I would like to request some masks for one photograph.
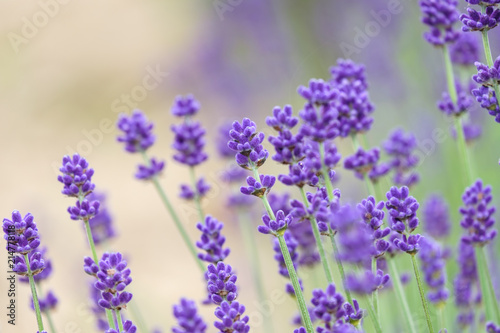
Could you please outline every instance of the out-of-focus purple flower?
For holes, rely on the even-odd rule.
[[[184,122],[184,123],[176,125],[172,125],[171,128],[175,135],[174,142],[172,146],[177,152],[173,157],[177,161],[180,163],[191,166],[196,166],[207,160],[208,156],[203,150],[205,143],[204,136],[206,132],[199,122],[189,121]]]
[[[481,107],[487,110],[490,115],[494,117],[496,122],[500,123],[500,107],[499,107],[495,92],[491,87],[485,86],[481,86],[472,90],[472,94],[476,97],[477,102],[480,103]]]
[[[285,287],[285,291],[288,295],[292,297],[296,297],[295,292],[295,290],[292,284],[291,283],[287,283]],[[299,285],[301,290],[303,291],[304,289],[302,279],[299,278]]]
[[[419,175],[415,171],[411,170],[418,165],[419,159],[417,155],[413,153],[417,146],[417,142],[415,136],[411,133],[405,133],[402,129],[398,128],[391,132],[388,139],[384,142],[383,146],[386,152],[391,158],[391,167],[396,170],[392,181],[399,185],[411,186],[419,181]]]
[[[236,121],[232,123],[232,128],[229,133],[230,139],[227,146],[232,150],[236,152],[236,162],[242,167],[246,169],[251,170],[256,167],[259,167],[264,164],[269,154],[262,144],[265,136],[263,132],[257,132],[256,124],[248,118],[244,118],[241,123]]]
[[[230,252],[230,248],[223,248],[226,238],[221,234],[224,224],[216,219],[210,216],[206,216],[205,223],[198,223],[197,227],[202,233],[200,241],[196,241],[196,246],[207,253],[199,253],[198,256],[200,259],[214,264],[220,261],[222,261],[228,256]]]
[[[459,35],[455,43],[450,45],[450,56],[453,63],[464,66],[470,66],[474,64],[480,58],[480,54],[481,50],[477,36],[473,34],[463,33],[462,31]]]
[[[486,325],[486,332],[489,333],[500,333],[500,326],[495,325],[493,322],[488,322]]]
[[[106,331],[109,327],[105,312],[105,309],[101,307],[98,303],[101,296],[101,294],[99,290],[95,288],[94,283],[89,283],[90,291],[90,297],[91,303],[90,309],[94,315],[96,320],[96,328],[100,331]],[[94,262],[88,257],[92,263]],[[96,266],[97,270],[98,270],[97,264]]]
[[[484,186],[482,180],[477,180],[474,184],[467,188],[462,197],[464,206],[460,207],[460,212],[463,217],[460,224],[467,232],[462,238],[463,241],[474,244],[483,245],[494,239],[497,233],[497,229],[492,229],[495,223],[495,219],[493,216],[496,210],[496,206],[490,206],[492,199],[491,186]]]
[[[114,227],[112,218],[106,205],[106,197],[103,193],[93,192],[88,196],[88,200],[94,201],[98,201],[100,204],[98,212],[93,218],[89,220],[89,223],[95,245],[98,245],[116,236],[116,232]]]
[[[299,113],[299,115],[302,120],[302,124],[299,131],[299,134],[314,141],[321,142],[328,140],[333,139],[339,135],[339,130],[338,128],[339,124],[337,119],[338,113],[336,109],[329,105],[323,105],[315,106],[309,103],[304,106],[304,108]]]
[[[470,144],[480,138],[482,134],[482,126],[478,124],[468,123],[463,122],[462,126],[463,132],[464,133],[465,141],[469,144]],[[453,126],[451,129],[451,133],[453,138],[456,139],[457,135],[456,134],[456,130]]]
[[[463,25],[461,30],[465,32],[474,31],[487,31],[491,29],[495,28],[500,20],[500,10],[493,6],[486,7],[484,12],[478,11],[471,7],[467,7],[467,14],[461,14],[460,19]]]
[[[355,154],[346,158],[344,162],[344,167],[348,170],[354,170],[356,176],[360,179],[364,179],[364,176],[372,170],[373,166],[378,162],[380,155],[380,148],[375,148],[365,151],[360,147]]]
[[[197,197],[199,198],[203,198],[208,191],[209,191],[211,187],[210,186],[205,180],[202,176],[196,183],[196,189],[193,189],[190,185],[184,184],[181,185],[181,191],[179,196],[184,199],[188,200],[192,200]]]
[[[367,295],[371,294],[377,290],[381,289],[389,282],[390,278],[388,274],[384,274],[382,270],[378,269],[376,274],[369,270],[365,270],[362,275],[355,275],[351,274],[347,275],[346,280],[346,288],[354,293],[362,295]]]
[[[377,183],[381,177],[382,177],[388,174],[391,170],[391,165],[388,163],[382,163],[382,162],[374,165],[372,169],[369,171],[368,176],[373,183]]]
[[[449,208],[447,203],[443,197],[439,195],[435,194],[428,197],[423,206],[423,226],[426,233],[433,237],[438,238],[443,238],[448,236],[450,232],[451,228],[451,224],[449,214]]]
[[[212,264],[209,265],[205,274],[209,296],[212,302],[219,305],[224,301],[232,302],[236,299],[237,295],[237,289],[236,284],[237,277],[233,271],[231,266],[227,265],[222,262],[218,262],[216,265]]]
[[[264,225],[258,225],[258,231],[264,234],[271,234],[277,237],[280,233],[284,233],[288,226],[292,222],[291,215],[285,215],[283,211],[278,211],[276,214],[276,219],[272,220],[267,214],[263,215],[262,220]]]
[[[152,132],[153,127],[153,123],[149,122],[145,115],[139,110],[134,110],[132,115],[128,116],[124,114],[120,115],[117,126],[123,133],[117,137],[117,141],[125,143],[125,150],[131,153],[141,152],[146,150],[155,143],[155,137]]]
[[[338,91],[334,89],[329,83],[321,79],[311,79],[309,82],[309,87],[299,86],[298,93],[312,105],[329,105],[332,101],[338,95]]]
[[[446,263],[446,259],[450,256],[450,252],[444,249],[436,242],[429,238],[424,238],[420,243],[421,249],[419,253],[419,257],[421,261],[421,266],[425,281],[431,290],[426,294],[430,302],[436,304],[447,301],[450,293],[446,287],[446,271],[445,267]]]
[[[459,20],[459,12],[457,8],[458,2],[457,0],[422,0],[419,2],[423,15],[422,22],[430,27],[431,31],[424,33],[424,37],[426,41],[436,46],[440,46],[446,43],[454,42],[458,37],[458,33],[453,28],[453,24]]]
[[[358,302],[356,299],[352,299],[353,305],[350,304],[346,302],[344,305],[344,310],[345,314],[344,317],[346,322],[348,322],[353,325],[358,326],[359,322],[360,322],[364,315],[363,311],[360,307]]]
[[[55,309],[58,303],[58,300],[52,290],[49,290],[49,291],[44,298],[38,297],[39,306],[41,312],[45,312],[50,311]],[[33,311],[34,309],[33,299],[31,299],[31,301],[30,305]]]
[[[464,0],[468,3],[472,5],[479,5],[490,6],[494,6],[500,3],[500,0]]]
[[[174,316],[177,320],[177,327],[173,327],[172,330],[173,333],[205,333],[207,326],[202,317],[198,313],[196,305],[194,301],[183,298],[180,301],[180,303],[173,306],[173,312]]]
[[[455,300],[455,304],[461,311],[457,317],[457,321],[461,327],[466,327],[472,325],[474,321],[475,314],[471,307],[477,302],[481,300],[481,296],[478,284],[478,279],[477,270],[474,247],[473,245],[460,241],[459,245],[457,258],[459,266],[459,271],[453,282]],[[474,296],[474,290],[476,290],[476,296]]]
[[[124,330],[120,332],[120,331],[111,328],[105,331],[105,333],[136,333],[137,331],[137,327],[134,325],[133,325],[132,321],[128,320],[126,320],[123,324],[123,326]]]
[[[248,186],[240,188],[241,193],[247,195],[253,195],[261,198],[269,193],[270,189],[272,188],[275,183],[276,179],[274,176],[268,175],[260,175],[260,182],[251,176],[247,177],[247,182]]]
[[[229,332],[242,333],[246,333],[250,331],[250,326],[248,325],[249,317],[245,315],[243,315],[245,311],[245,307],[241,304],[237,302],[231,302],[224,301],[216,308],[215,313],[216,317],[221,321],[215,321],[214,326],[222,333]]]
[[[58,175],[58,181],[64,184],[62,194],[73,197],[86,196],[94,190],[95,186],[91,181],[94,171],[89,165],[85,158],[81,157],[79,154],[75,154],[71,157],[67,155],[63,157],[61,169],[59,169],[62,175]]]
[[[144,165],[140,164],[137,166],[137,170],[135,176],[136,179],[143,180],[149,180],[160,175],[163,170],[165,165],[165,161],[160,161],[153,157],[149,161],[148,165]]]
[[[500,57],[498,57],[491,68],[484,64],[479,62],[474,62],[477,69],[478,73],[472,76],[472,77],[475,82],[484,86],[488,86],[492,87],[500,81]]]
[[[458,116],[466,112],[472,105],[473,101],[471,95],[465,91],[459,82],[456,82],[457,100],[456,105],[452,100],[448,92],[443,92],[442,99],[438,101],[437,105],[440,110],[445,114],[449,116]]]
[[[200,103],[195,99],[193,95],[190,94],[185,96],[176,96],[174,103],[171,109],[172,115],[179,117],[189,117],[193,116],[197,113],[200,108]]]
[[[131,283],[130,270],[127,266],[127,262],[123,258],[122,254],[117,252],[118,253],[105,253],[102,257],[98,264],[99,270],[96,274],[98,281],[94,283],[95,288],[101,291],[101,298],[98,303],[101,307],[114,310],[119,310],[126,307],[126,305],[132,298],[132,294],[123,290]],[[89,263],[88,256],[85,261],[86,267]]]
[[[273,247],[274,253],[274,259],[278,262],[279,266],[279,274],[289,279],[289,274],[285,262],[280,246],[279,242],[277,238],[275,238]],[[291,233],[289,231],[285,231],[284,236],[290,256],[295,269],[297,268],[298,252],[297,254],[298,243]]]
[[[332,216],[332,223],[338,233],[338,240],[339,250],[338,255],[341,260],[348,262],[359,264],[364,264],[370,261],[372,256],[376,253],[373,243],[373,237],[369,227],[363,221],[358,211],[354,206],[346,205],[339,209],[339,211]]]
[[[221,157],[228,158],[234,158],[234,154],[233,150],[230,149],[227,144],[230,139],[229,132],[232,128],[232,124],[230,123],[224,123],[218,127],[218,135],[216,140],[216,144],[218,152]]]

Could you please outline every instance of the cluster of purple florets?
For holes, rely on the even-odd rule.
[[[441,46],[455,41],[458,37],[458,33],[453,26],[459,19],[460,14],[457,8],[458,4],[458,0],[422,0],[419,2],[423,15],[422,22],[428,26],[431,29],[423,35],[426,41],[436,46]]]

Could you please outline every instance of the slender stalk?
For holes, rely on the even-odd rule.
[[[324,247],[321,240],[321,236],[319,231],[317,222],[314,216],[310,216],[310,221],[320,256],[322,264],[325,274],[327,280],[329,284],[334,283],[333,278],[328,261],[326,256]],[[306,207],[310,206],[305,193],[305,191],[301,186],[300,190],[303,201]]]
[[[85,227],[86,231],[88,240],[91,250],[93,259],[96,264],[99,262],[92,233],[91,230],[91,229],[88,218],[83,220]]]
[[[347,300],[352,304],[352,298],[350,292],[345,288],[346,284],[346,280],[345,273],[342,261],[339,257],[338,252],[338,247],[337,247],[334,233],[330,226],[328,226],[329,230],[330,239],[333,251],[334,256],[336,260],[337,265],[342,281]],[[319,143],[320,156],[322,163],[322,174],[324,178],[328,196],[329,200],[333,200],[333,187],[332,182],[329,176],[329,171],[323,162],[324,161],[325,153],[324,142]]]
[[[454,116],[455,128],[457,135],[457,144],[460,157],[462,161],[466,178],[466,183],[468,184],[472,183],[474,177],[473,174],[470,156],[469,151],[467,146],[463,129],[462,116]],[[448,46],[444,44],[443,48],[443,52],[445,64],[447,81],[449,94],[452,101],[456,106],[458,98],[455,82],[454,74]]]
[[[205,215],[201,205],[201,198],[200,198],[197,190],[197,186],[195,170],[194,166],[190,166],[190,176],[195,195],[194,198],[195,203],[197,207],[198,214],[199,214],[200,221],[202,224],[205,218]]]
[[[346,287],[346,278],[344,269],[342,261],[339,257],[338,254],[339,253],[335,238],[333,232],[330,231],[330,237],[331,243],[334,253],[334,254],[342,281],[344,292],[349,303],[352,304],[352,297],[349,290]]]
[[[116,329],[116,325],[115,321],[113,317],[113,315],[110,309],[106,309],[106,315],[109,327],[115,329]]]
[[[281,250],[294,291],[301,315],[302,321],[306,329],[307,333],[314,333],[314,330],[307,307],[300,285],[297,273],[294,266],[284,237],[284,233],[277,236]],[[274,213],[266,196],[265,195],[261,198],[267,212],[269,216],[272,220],[276,220],[276,217]],[[260,178],[259,173],[256,167],[253,167],[253,172],[255,179],[259,180]]]
[[[374,196],[375,199],[377,199],[377,194],[373,183],[369,177],[367,173],[366,172],[363,176],[363,177],[368,194]],[[358,140],[358,135],[354,134],[351,137],[354,151],[356,152],[359,148],[362,148]],[[365,140],[364,143],[366,143]]]
[[[52,333],[56,333],[57,331],[53,322],[50,309],[46,311],[42,312],[45,316],[48,322],[50,328],[50,332]],[[40,283],[35,283],[38,289],[38,294],[39,298],[44,298],[43,293],[43,291]]]
[[[430,333],[434,333],[434,329],[433,328],[429,310],[426,298],[424,294],[423,284],[421,278],[418,266],[416,261],[415,254],[410,254],[411,258],[415,275],[417,282],[421,300],[422,304],[425,314],[428,328]]]
[[[500,323],[500,314],[498,302],[497,302],[494,289],[492,283],[487,263],[486,255],[484,251],[485,247],[483,246],[476,246],[475,249],[476,259],[477,265],[477,269],[479,277],[481,292],[485,301],[486,319],[487,321],[490,320]]]
[[[370,317],[376,332],[378,333],[382,333],[382,329],[381,328],[380,323],[374,309],[374,306],[368,297],[365,296],[364,298],[365,298],[368,305],[367,308],[368,308],[369,316]]]
[[[250,221],[244,217],[246,214],[240,211],[238,213],[241,229],[242,227],[241,232],[247,256],[251,261],[253,277],[254,284],[258,294],[259,301],[266,301],[266,293],[264,284],[262,280],[263,275],[261,269],[260,261],[258,253],[258,248],[254,238],[255,230],[252,226]],[[263,320],[264,320],[265,331],[270,333],[274,331],[273,330],[272,323],[269,316],[264,316]]]
[[[446,328],[445,322],[444,309],[446,304],[444,302],[440,302],[442,303],[437,304],[436,309],[438,313],[439,327],[440,328],[441,328],[440,332],[445,332],[445,328]]]
[[[292,261],[283,233],[277,236],[279,242],[280,248],[283,255],[286,266],[293,286],[297,301],[301,314],[302,321],[308,333],[314,333],[314,328],[311,321],[307,307],[300,285],[299,280]]]
[[[372,294],[372,301],[374,309],[376,315],[378,320],[380,320],[380,316],[378,303],[378,289],[376,289]],[[372,264],[371,266],[372,272],[376,277],[377,271],[377,260],[376,258],[372,258]]]
[[[417,333],[413,320],[405,293],[402,286],[400,276],[394,258],[386,258],[389,266],[390,272],[392,278],[392,282],[394,286],[395,293],[400,304],[400,307],[403,312],[405,318],[407,322],[408,328],[410,333]]]
[[[122,318],[120,314],[120,311],[117,309],[115,309],[116,320],[118,324],[118,328],[120,333],[124,330],[123,325]]]
[[[488,30],[484,30],[480,33],[482,33],[482,37],[484,52],[488,67],[492,68],[494,65],[489,39],[488,32]],[[493,86],[497,99],[498,97],[499,99],[500,93],[499,87],[497,81],[494,81]],[[483,12],[484,10],[484,5],[483,7]],[[498,99],[497,102],[498,104]]]
[[[190,239],[178,216],[170,202],[157,177],[155,176],[151,179],[162,201],[170,215],[182,237],[184,242],[188,248],[195,261],[203,273],[205,272],[206,268],[198,257],[197,253],[192,241]],[[143,150],[141,153],[146,164],[149,165],[150,161],[145,152]]]
[[[35,282],[33,277],[33,273],[31,270],[28,254],[25,254],[24,256],[28,271],[28,277],[32,295],[33,299],[33,302],[35,310],[38,328],[39,332],[45,331],[44,330],[43,322],[42,320],[40,308],[37,294]]]

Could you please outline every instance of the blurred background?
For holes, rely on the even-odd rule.
[[[217,128],[228,121],[250,117],[268,134],[265,119],[276,105],[292,104],[296,114],[304,103],[295,90],[311,78],[329,78],[329,69],[340,58],[351,58],[366,65],[371,98],[376,107],[374,125],[367,135],[370,145],[379,145],[394,127],[402,127],[416,134],[424,160],[418,168],[422,179],[412,192],[419,201],[436,192],[444,194],[452,207],[458,207],[463,188],[455,145],[449,133],[450,122],[437,110],[436,103],[446,87],[441,53],[424,41],[417,1],[401,0],[399,12],[385,19],[376,14],[388,8],[390,0],[318,1],[213,0],[157,1],[88,1],[48,0],[17,2],[7,0],[0,3],[0,101],[1,119],[0,212],[7,218],[13,209],[34,214],[55,273],[46,283],[60,298],[59,306],[53,317],[59,332],[94,332],[94,318],[88,307],[88,278],[82,271],[82,258],[90,253],[82,226],[69,218],[66,208],[74,202],[60,193],[62,186],[56,179],[62,156],[76,152],[86,157],[95,171],[94,180],[98,190],[105,193],[118,236],[98,251],[113,250],[126,254],[132,271],[134,302],[152,331],[155,326],[169,332],[173,324],[172,305],[184,296],[201,302],[205,295],[205,286],[194,263],[151,184],[135,180],[133,175],[140,156],[125,153],[116,140],[115,123],[120,112],[129,113],[135,108],[143,110],[154,123],[157,142],[151,149],[152,154],[167,160],[167,166],[161,181],[178,210],[192,240],[198,239],[194,206],[177,198],[180,183],[189,181],[189,170],[173,161],[171,124],[180,122],[169,113],[175,95],[193,93],[203,106],[198,117],[207,129],[208,162],[197,171],[211,183],[213,189],[203,203],[206,212],[225,222],[224,232],[232,252],[227,260],[239,273],[240,299],[250,313],[259,310],[248,258],[242,245],[240,228],[233,213],[224,205],[229,189],[218,177],[229,162],[220,158],[216,148]],[[494,188],[494,196],[499,197],[498,165],[500,133],[492,118],[480,110],[477,118],[483,127],[483,137],[472,149],[479,175]],[[16,326],[7,325],[4,313],[0,314],[0,332],[33,332],[36,326],[35,317],[29,306],[29,287],[18,282]],[[286,282],[277,272],[270,236],[257,235],[267,293],[281,292]],[[285,294],[272,311],[275,332],[292,332],[291,318],[296,312],[295,302]],[[355,202],[366,196],[364,184],[340,169],[339,186],[344,202]],[[2,272],[0,282],[0,308],[5,309],[7,284]],[[263,173],[287,172],[284,168],[270,160],[263,168]],[[442,129],[447,135],[443,143],[432,141],[433,129]],[[351,142],[338,141],[340,152],[345,156],[352,153]],[[214,322],[213,307],[200,307],[206,322]],[[498,30],[491,38],[494,56],[498,54]],[[7,251],[0,251],[1,270],[6,271]],[[307,300],[316,282],[305,278]],[[252,209],[255,225],[259,222],[261,207],[257,205]],[[458,232],[458,212],[453,208],[454,230]],[[280,184],[273,191],[280,192],[286,189]],[[255,324],[252,332],[260,332],[262,328]],[[315,273],[303,271],[304,277]]]

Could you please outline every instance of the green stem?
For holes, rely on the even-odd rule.
[[[106,309],[106,315],[109,327],[115,329],[116,329],[115,321],[113,317],[113,315],[110,309]]]
[[[368,194],[373,196],[377,200],[377,196],[373,182],[369,179],[368,173],[364,172],[363,177]],[[354,152],[363,147],[359,144],[359,143],[357,134],[352,134],[351,136],[353,148]]]
[[[332,248],[333,248],[334,256],[336,260],[340,276],[341,276],[344,292],[349,303],[352,304],[352,297],[349,290],[346,287],[346,278],[344,269],[342,261],[339,257],[339,253],[335,238],[333,233],[331,229],[330,231],[330,237]]]
[[[426,298],[424,294],[423,284],[421,278],[420,273],[415,256],[415,254],[410,254],[417,283],[423,308],[425,313],[428,328],[430,333],[434,333],[434,329],[433,328],[429,310]]]
[[[258,248],[254,238],[255,230],[252,226],[251,221],[245,218],[244,219],[245,213],[238,211],[239,219],[239,225],[242,227],[241,232],[247,256],[251,261],[252,268],[253,278],[258,295],[260,301],[266,301],[266,293],[264,284],[262,280],[263,275],[261,269],[260,261],[258,253]],[[264,323],[265,327],[265,331],[271,333],[273,331],[272,323],[269,316],[263,316]]]
[[[42,312],[45,316],[46,317],[50,328],[50,332],[52,333],[56,333],[57,331],[53,322],[50,309],[49,310]],[[40,283],[35,283],[38,289],[38,295],[40,296],[38,297],[43,299],[44,297],[43,291]]]
[[[380,316],[378,303],[378,289],[376,289],[372,294],[372,301],[374,309],[376,315],[378,320],[380,320]],[[372,258],[372,267],[371,267],[373,275],[376,276],[377,274],[377,260],[376,258]]]
[[[280,247],[294,290],[297,301],[301,314],[302,321],[306,329],[307,333],[314,333],[314,330],[307,307],[300,285],[299,280],[292,261],[283,233],[277,236],[279,243]]]
[[[312,214],[309,218],[310,218],[310,223],[312,227],[314,235],[320,256],[325,275],[329,284],[333,283],[333,277],[329,265],[326,255],[324,247],[321,240],[321,237],[316,219]],[[310,207],[306,196],[305,191],[302,186],[300,189],[301,195],[306,208]],[[307,222],[302,222],[305,223]]]
[[[401,283],[401,279],[394,258],[387,258],[387,263],[388,261],[392,282],[394,286],[395,293],[400,304],[401,309],[407,322],[410,333],[417,333],[410,310],[406,296]]]
[[[482,33],[482,37],[484,52],[488,67],[492,68],[494,65],[489,39],[488,34],[488,30],[483,30]],[[495,80],[493,84],[494,91],[497,98],[497,104],[499,104],[498,99],[500,95],[500,91],[499,86],[497,81]],[[483,7],[483,12],[484,10],[484,5]]]
[[[338,248],[334,237],[334,233],[330,226],[328,226],[329,230],[329,235],[333,251],[334,256],[336,260],[337,265],[342,281],[347,300],[352,304],[352,298],[349,291],[345,288],[346,284],[345,272],[342,261],[339,257],[338,252]],[[322,174],[324,178],[325,182],[325,186],[327,190],[328,197],[330,201],[334,199],[333,194],[333,187],[332,182],[329,176],[329,171],[324,162],[325,152],[324,143],[320,141],[319,146],[320,154],[320,158],[322,162]]]
[[[153,175],[152,179],[151,179],[163,203],[167,209],[183,239],[184,243],[185,243],[198,266],[203,273],[205,272],[206,268],[198,257],[197,253],[192,241],[190,239],[178,216],[170,202],[157,177]],[[150,161],[145,152],[143,150],[141,153],[146,164],[150,166]]]
[[[466,180],[467,184],[471,184],[474,178],[472,168],[471,161],[464,133],[462,120],[462,116],[461,115],[457,116],[453,116],[455,124],[455,130],[457,134],[457,144],[460,157],[462,161],[465,172]],[[444,44],[443,48],[443,52],[445,64],[447,81],[448,87],[448,91],[453,104],[457,104],[458,97],[455,82],[454,74],[448,46]]]
[[[486,316],[486,320],[492,320],[500,324],[500,314],[498,302],[497,302],[488,267],[484,246],[476,246],[475,250],[477,265],[477,269],[479,277],[481,292],[485,301]]]
[[[445,322],[444,309],[446,304],[443,302],[436,306],[436,309],[438,313],[439,324],[439,328],[441,328],[440,332],[445,332],[446,325]]]
[[[120,333],[124,330],[123,325],[122,318],[120,314],[120,311],[117,309],[115,309],[116,320],[118,324],[119,333]]]
[[[38,298],[35,284],[32,271],[31,270],[28,254],[25,254],[24,256],[28,271],[28,277],[32,295],[33,299],[33,302],[35,310],[38,328],[39,332],[45,331],[44,330],[43,322],[42,320],[40,308]]]
[[[197,190],[197,186],[195,170],[194,166],[190,166],[190,176],[193,188],[195,194],[194,199],[197,209],[200,219],[200,221],[202,224],[205,218],[205,215],[201,205],[201,199]]]
[[[365,298],[368,305],[367,307],[368,309],[369,315],[370,317],[376,332],[378,333],[382,333],[382,329],[381,328],[380,323],[375,312],[374,307],[372,303],[369,298],[370,297],[363,297]]]

